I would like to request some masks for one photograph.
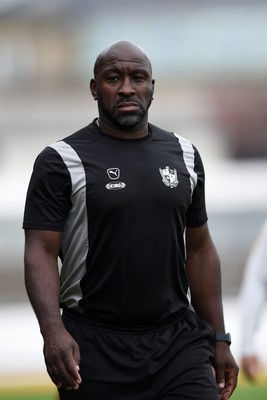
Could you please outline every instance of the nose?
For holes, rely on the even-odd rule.
[[[133,86],[132,79],[131,81],[130,77],[125,77],[122,81],[119,89],[119,93],[124,96],[130,96],[134,94],[135,94],[135,90]]]

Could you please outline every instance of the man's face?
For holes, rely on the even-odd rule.
[[[101,119],[115,127],[133,127],[137,125],[147,118],[147,112],[152,100],[154,88],[154,81],[151,76],[151,69],[148,59],[141,53],[139,54],[129,50],[125,50],[122,55],[115,51],[107,54],[100,63],[96,79],[91,82],[91,88],[93,95],[98,101],[99,114]]]

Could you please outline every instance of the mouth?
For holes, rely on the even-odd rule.
[[[123,111],[134,111],[139,108],[139,107],[138,103],[134,102],[131,102],[127,101],[129,102],[123,101],[125,102],[119,102],[121,103],[117,104],[117,108]]]

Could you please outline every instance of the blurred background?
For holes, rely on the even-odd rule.
[[[101,50],[113,41],[123,39],[133,41],[145,49],[151,59],[156,83],[155,99],[150,110],[150,121],[166,129],[174,131],[192,140],[201,153],[206,171],[206,190],[210,229],[222,261],[223,289],[226,324],[234,339],[233,352],[239,358],[239,329],[238,296],[246,259],[267,212],[267,0],[134,0],[48,0],[41,2],[34,0],[0,0],[0,278],[0,391],[18,385],[45,385],[49,384],[42,358],[42,343],[35,317],[28,302],[23,283],[23,232],[21,228],[25,196],[34,160],[43,147],[70,134],[89,123],[97,114],[96,105],[89,92],[89,84],[95,59]],[[258,336],[259,348],[266,348],[264,338],[267,331],[267,309]],[[261,350],[262,357],[267,364],[266,352]]]

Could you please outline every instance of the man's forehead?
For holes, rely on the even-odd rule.
[[[132,67],[146,68],[146,69],[150,67],[150,66],[149,62],[145,59],[141,59],[133,58],[135,59],[124,57],[111,57],[104,59],[101,64],[104,69],[106,67],[121,66],[119,65],[124,66],[130,65]]]
[[[102,56],[101,64],[103,65],[107,65],[119,63],[125,63],[138,64],[144,66],[150,66],[150,64],[147,58],[143,53],[139,52],[125,52],[111,51]]]
[[[118,66],[124,66],[128,65],[132,67],[136,67],[148,69],[151,73],[151,64],[149,59],[142,49],[137,46],[127,43],[124,42],[111,46],[105,49],[99,56],[96,62],[95,67],[95,72],[99,72],[101,69],[106,68]]]

